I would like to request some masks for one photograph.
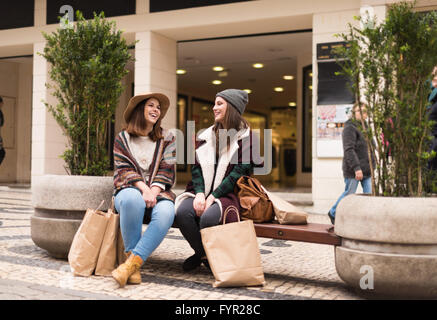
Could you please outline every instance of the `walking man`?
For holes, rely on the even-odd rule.
[[[333,225],[335,222],[336,209],[340,201],[346,196],[355,193],[360,182],[364,193],[372,193],[371,180],[371,172],[368,157],[368,150],[366,141],[360,130],[361,124],[361,115],[359,105],[355,104],[352,110],[353,114],[351,119],[346,122],[344,128],[342,135],[343,148],[344,154],[342,166],[343,173],[345,184],[345,191],[340,196],[332,208],[329,210],[328,215]],[[364,106],[362,108],[362,114],[363,120],[367,120],[367,112]]]

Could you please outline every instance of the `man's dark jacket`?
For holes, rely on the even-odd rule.
[[[344,154],[342,167],[343,171],[344,178],[355,178],[355,172],[358,170],[362,170],[364,178],[367,178],[371,176],[370,166],[368,161],[367,144],[364,137],[359,128],[357,128],[356,121],[349,119],[345,124],[342,136],[343,148]],[[375,162],[372,156],[373,167],[375,167]]]

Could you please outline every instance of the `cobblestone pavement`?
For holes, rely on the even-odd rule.
[[[95,276],[87,277],[75,277],[71,274],[67,260],[54,259],[32,242],[30,231],[30,217],[33,212],[31,205],[31,194],[29,189],[0,188],[0,300],[16,300],[21,299],[30,300],[91,300],[145,299],[152,300],[257,300],[333,299],[337,300],[350,299],[361,299],[343,283],[336,273],[333,246],[262,238],[258,238],[265,275],[266,283],[265,287],[231,288],[212,288],[213,276],[204,266],[190,273],[184,273],[181,268],[183,260],[192,254],[192,250],[177,229],[172,228],[162,243],[141,268],[142,285],[129,285],[120,289],[112,278]],[[328,223],[328,218],[323,215],[310,215],[310,222]]]

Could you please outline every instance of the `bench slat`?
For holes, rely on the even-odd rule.
[[[262,237],[278,239],[307,242],[332,245],[341,245],[341,237],[337,236],[334,232],[328,232],[328,229],[332,227],[332,225],[327,224],[309,223],[305,225],[283,225],[275,223],[254,223],[257,236]]]

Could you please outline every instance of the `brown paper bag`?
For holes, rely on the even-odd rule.
[[[122,235],[121,230],[122,229],[118,228],[117,247],[117,264],[120,265],[124,263],[127,259],[127,254],[125,253],[125,249]]]
[[[215,278],[214,287],[230,287],[247,286],[264,285],[265,283],[259,248],[253,222],[252,220],[245,220],[202,229],[201,232],[202,241],[210,266]],[[227,213],[231,210],[239,210],[235,207],[229,206],[224,215],[223,221],[225,221]]]
[[[307,224],[308,214],[302,210],[299,209],[285,200],[263,188],[267,194],[273,205],[274,213],[277,219],[280,224]]]
[[[85,276],[89,276],[94,272],[103,239],[109,219],[109,216],[103,212],[98,210],[103,203],[103,201],[96,210],[88,209],[73,239],[68,256],[68,260],[72,271],[75,275]]]
[[[107,276],[111,276],[111,272],[116,268],[117,260],[117,241],[119,226],[119,215],[114,213],[113,213],[112,209],[109,209],[107,214],[106,214],[109,218],[98,257],[95,271],[95,275]]]

